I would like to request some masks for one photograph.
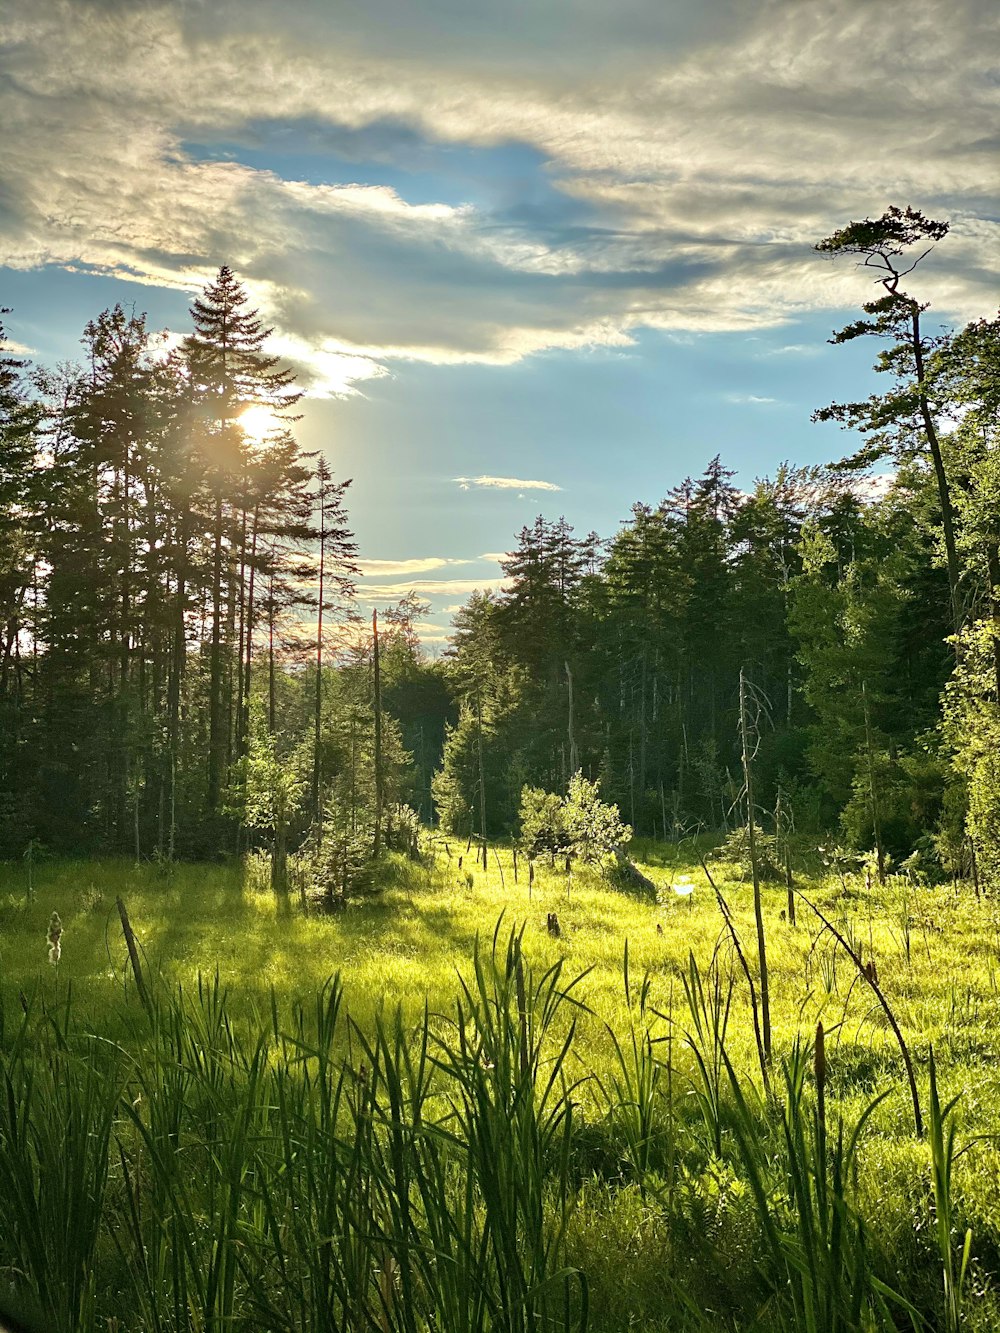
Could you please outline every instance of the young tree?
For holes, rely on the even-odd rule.
[[[241,819],[247,827],[268,837],[271,845],[271,887],[278,895],[288,892],[287,858],[289,833],[300,810],[305,784],[291,755],[280,753],[278,739],[267,725],[263,707],[253,706],[251,710],[251,722],[247,753],[240,765]]]
[[[311,794],[312,817],[315,822],[320,821],[322,809],[321,746],[324,653],[324,612],[342,610],[345,604],[353,599],[355,588],[357,545],[348,526],[344,498],[351,481],[334,484],[331,470],[325,458],[321,457],[316,466],[318,530],[318,570],[315,697],[314,702],[314,737]]]

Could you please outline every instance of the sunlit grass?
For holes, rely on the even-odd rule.
[[[236,1006],[266,1010],[272,988],[285,997],[306,997],[339,971],[352,1015],[364,1024],[379,1006],[400,1004],[408,1017],[449,1006],[477,938],[490,939],[502,914],[506,927],[525,925],[525,952],[541,967],[563,958],[568,974],[590,971],[582,990],[595,1016],[581,1022],[583,1047],[598,1066],[603,1058],[603,1022],[620,1023],[627,1015],[621,968],[626,942],[633,978],[651,972],[651,1003],[666,1013],[690,952],[704,969],[716,950],[729,951],[717,905],[697,859],[674,848],[643,844],[639,865],[658,887],[657,902],[614,890],[597,870],[537,862],[532,886],[522,857],[516,884],[510,849],[491,850],[488,870],[454,841],[424,866],[390,858],[380,894],[337,915],[303,914],[295,895],[281,903],[269,890],[265,864],[252,858],[242,865],[179,865],[170,872],[122,861],[57,862],[35,867],[35,894],[29,902],[23,866],[0,866],[0,982],[8,999],[37,987],[52,995],[71,983],[78,1006],[100,1015],[131,986],[114,899],[123,897],[142,948],[147,973],[169,984],[193,985],[199,973],[218,974]],[[946,1092],[965,1089],[965,1117],[986,1129],[996,1100],[994,1033],[1000,1020],[1000,914],[991,901],[977,902],[967,888],[918,888],[899,878],[884,887],[833,877],[798,882],[877,964],[881,982],[921,1067],[933,1042]],[[899,1076],[898,1055],[884,1017],[851,963],[800,899],[796,927],[785,921],[786,889],[777,885],[765,890],[776,1052],[787,1051],[798,1032],[811,1036],[820,1017],[826,1027],[832,1080],[842,1094],[863,1096]],[[732,909],[749,958],[754,959],[750,888],[722,867],[713,872]],[[752,1064],[753,1042],[742,990],[738,985],[732,1035],[735,1051]],[[46,928],[53,909],[63,918],[62,958],[56,969],[47,962]],[[905,1097],[892,1098],[882,1115],[907,1117]],[[678,896],[671,887],[682,878],[695,885],[690,896]],[[545,923],[554,911],[561,935],[550,936]]]
[[[0,994],[10,1026],[22,995],[33,1011],[54,1011],[72,989],[74,1022],[130,1049],[145,1037],[114,900],[122,896],[140,943],[147,978],[164,996],[218,974],[231,1016],[251,1040],[268,1026],[272,991],[285,1014],[296,999],[308,1010],[332,973],[342,975],[345,1007],[364,1033],[400,1005],[406,1030],[419,1032],[425,1003],[433,1013],[452,1013],[461,977],[470,978],[477,936],[487,948],[503,916],[502,938],[523,925],[523,948],[537,975],[561,960],[564,982],[587,973],[573,993],[583,1005],[561,1009],[552,1031],[578,1023],[564,1069],[580,1111],[573,1144],[581,1194],[566,1236],[569,1257],[592,1275],[595,1328],[615,1329],[617,1286],[630,1291],[638,1327],[658,1328],[656,1310],[664,1299],[663,1265],[689,1209],[692,1237],[703,1226],[719,1256],[711,1268],[717,1301],[737,1307],[755,1282],[755,1223],[751,1200],[729,1156],[706,1158],[682,978],[692,956],[704,976],[715,956],[736,981],[725,1047],[748,1086],[758,1079],[745,984],[735,968],[715,897],[692,850],[640,844],[639,865],[658,888],[655,900],[618,891],[597,871],[539,862],[530,888],[523,858],[516,883],[511,850],[499,848],[486,871],[454,841],[421,866],[390,857],[377,895],[334,916],[302,913],[295,893],[283,903],[269,891],[266,864],[177,866],[170,872],[126,862],[50,863],[35,867],[35,892],[29,900],[23,866],[0,866]],[[878,968],[879,979],[914,1055],[922,1100],[929,1106],[929,1055],[933,1045],[942,1101],[959,1094],[959,1147],[952,1178],[955,1227],[973,1231],[971,1292],[1000,1269],[1000,1161],[993,1139],[1000,1088],[995,1037],[1000,1019],[1000,916],[992,900],[978,901],[966,886],[919,887],[900,877],[879,888],[862,877],[799,875],[799,886]],[[821,1018],[826,1032],[829,1111],[853,1124],[878,1093],[889,1092],[871,1118],[859,1156],[856,1195],[871,1232],[927,1308],[934,1308],[940,1272],[928,1260],[931,1177],[928,1145],[916,1141],[898,1049],[874,995],[801,898],[796,926],[788,922],[785,887],[764,888],[776,1063],[790,1058],[797,1037],[810,1041]],[[670,1081],[662,1071],[634,1107],[622,1093],[624,1070],[609,1032],[630,1061],[633,1031],[652,1035],[660,1061],[670,1054]],[[729,866],[713,871],[753,964],[752,893]],[[53,910],[63,919],[61,961],[50,966],[45,932]],[[990,1327],[992,1298],[969,1303],[967,1327]],[[640,1157],[645,1165],[618,1181],[608,1164]],[[661,1178],[676,1172],[679,1192],[664,1213]],[[550,912],[559,916],[558,938],[545,925]],[[648,974],[644,1008],[636,998]],[[655,1152],[643,1137],[653,1124]],[[694,892],[674,892],[684,879]]]

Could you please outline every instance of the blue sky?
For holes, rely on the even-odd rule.
[[[861,274],[815,256],[810,245],[844,221],[908,203],[952,220],[952,232],[920,270],[921,290],[946,325],[995,311],[1000,234],[997,203],[998,9],[986,0],[914,0],[898,24],[865,0],[627,1],[614,8],[593,0],[450,4],[443,0],[329,4],[316,0],[122,4],[115,0],[41,0],[6,23],[0,58],[0,304],[13,307],[9,332],[43,364],[75,356],[83,323],[117,300],[148,311],[152,325],[185,332],[189,299],[224,261],[240,274],[307,389],[301,443],[326,452],[339,476],[352,476],[351,509],[373,598],[391,599],[413,581],[432,603],[426,642],[442,643],[454,604],[498,576],[497,556],[538,512],[610,535],[636,499],[652,502],[719,452],[744,484],[783,461],[826,462],[847,444],[835,429],[809,424],[815,406],[872,390],[872,346],[831,347],[824,341],[870,291]]]

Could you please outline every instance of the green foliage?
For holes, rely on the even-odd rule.
[[[268,835],[272,853],[272,883],[276,891],[283,892],[287,889],[287,856],[289,832],[302,807],[307,785],[301,767],[301,756],[281,755],[278,739],[269,729],[262,700],[254,700],[251,709],[251,722],[246,755],[236,770],[235,811],[249,830]]]
[[[1000,883],[1000,706],[997,701],[993,671],[994,631],[991,621],[982,620],[968,627],[962,637],[962,654],[946,696],[945,722],[947,735],[952,745],[956,767],[965,780],[968,805],[968,829],[976,850],[980,875],[990,884]]]
[[[754,832],[759,874],[762,879],[774,882],[784,879],[783,855],[778,838],[755,823]],[[730,832],[714,854],[714,859],[734,865],[740,878],[747,882],[752,876],[748,830],[744,824]]]
[[[520,830],[519,842],[526,856],[533,859],[545,854],[552,856],[564,851],[568,845],[568,833],[565,816],[565,801],[557,794],[526,786],[522,788],[519,815]]]
[[[238,781],[234,795],[239,804],[235,810],[249,829],[273,835],[280,829],[287,829],[301,805],[305,787],[304,778],[288,755],[281,755],[278,738],[268,730],[263,702],[255,700],[251,710],[251,730],[248,745],[248,752],[237,773]]]
[[[533,858],[545,853],[564,853],[586,863],[601,863],[618,848],[625,846],[632,840],[632,829],[621,820],[618,807],[601,801],[599,781],[588,781],[579,771],[571,777],[566,797],[527,786],[522,789],[520,813],[520,843],[527,855]]]
[[[326,911],[340,910],[350,902],[366,896],[378,889],[372,859],[372,832],[367,824],[352,828],[346,823],[326,823],[314,854],[308,855],[309,871],[312,884],[311,901]]]
[[[626,845],[631,841],[633,829],[621,820],[618,806],[600,800],[599,781],[588,781],[579,770],[571,777],[563,811],[568,847],[572,854],[584,862],[599,863],[618,848]]]
[[[925,855],[934,855],[934,837],[941,824],[944,794],[949,777],[948,767],[937,756],[921,750],[893,755],[883,750],[861,759],[853,781],[851,796],[841,813],[841,826],[849,845],[861,850],[874,847],[872,784],[883,845],[900,862],[920,848]]]
[[[416,861],[420,859],[421,844],[424,836],[424,830],[417,812],[405,804],[395,804],[386,811],[385,841],[387,849],[405,854],[412,860]]]

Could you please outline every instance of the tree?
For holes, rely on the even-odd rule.
[[[528,786],[522,788],[520,810],[520,842],[529,858],[547,852],[551,855],[563,853],[585,862],[598,864],[630,842],[633,829],[621,820],[618,806],[600,801],[600,783],[588,781],[579,770],[571,777],[565,797]]]
[[[229,267],[225,264],[190,309],[195,332],[184,341],[184,353],[201,417],[212,507],[211,522],[211,627],[209,685],[209,743],[207,794],[209,809],[217,809],[226,762],[232,750],[232,651],[237,615],[244,615],[243,596],[245,544],[248,512],[245,484],[249,467],[248,435],[239,418],[250,408],[266,408],[281,421],[300,398],[292,371],[281,366],[278,358],[263,351],[272,329],[265,326],[257,310],[248,308],[248,295]]]
[[[278,739],[268,726],[263,705],[255,704],[251,710],[251,722],[247,752],[239,767],[242,822],[250,829],[268,835],[271,845],[271,887],[277,894],[288,892],[287,861],[289,831],[301,806],[306,784],[290,756],[279,752]]]
[[[32,837],[31,767],[25,704],[26,683],[21,653],[32,633],[33,594],[38,566],[38,546],[43,520],[44,475],[38,467],[41,415],[38,404],[32,401],[25,375],[27,363],[10,352],[2,320],[8,310],[0,308],[0,857],[20,852]]]
[[[519,841],[525,855],[532,860],[546,853],[552,858],[567,849],[567,832],[564,815],[565,807],[563,799],[556,793],[547,792],[543,789],[526,785],[522,788],[519,811]]]
[[[837,345],[865,335],[890,340],[891,346],[879,354],[875,369],[893,377],[893,389],[862,402],[835,404],[814,413],[815,420],[836,420],[870,436],[870,442],[849,460],[849,467],[864,467],[888,455],[902,462],[924,449],[930,454],[936,483],[954,630],[959,631],[964,619],[951,484],[945,466],[928,360],[941,341],[924,334],[921,317],[928,307],[899,286],[947,233],[950,224],[926,218],[918,209],[891,207],[877,219],[852,222],[815,245],[818,252],[834,256],[845,254],[862,256],[862,266],[875,272],[885,295],[862,305],[866,318],[853,322],[834,334],[831,341]],[[921,251],[910,261],[911,247]]]
[[[586,779],[580,771],[571,777],[564,803],[564,822],[570,853],[585,862],[598,863],[631,841],[633,829],[621,820],[618,806],[600,801],[600,783]]]
[[[318,529],[318,569],[314,735],[311,794],[312,817],[318,823],[322,809],[321,774],[321,744],[324,636],[324,612],[339,610],[354,597],[355,589],[357,545],[347,523],[344,496],[351,482],[334,483],[328,463],[322,456],[316,466]]]

